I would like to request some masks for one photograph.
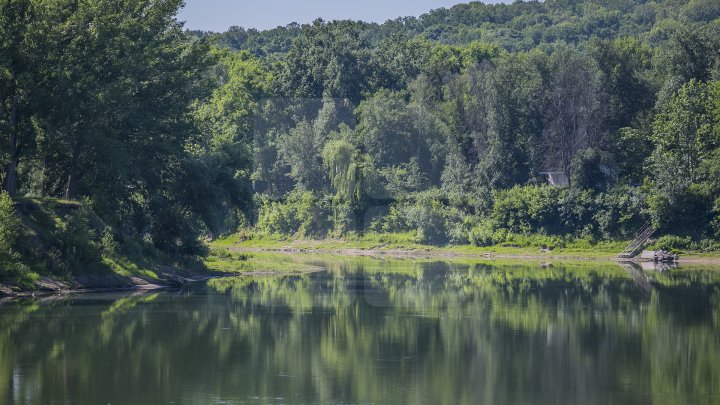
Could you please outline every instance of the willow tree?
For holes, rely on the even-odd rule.
[[[362,217],[366,211],[374,191],[374,166],[370,156],[361,154],[357,147],[347,140],[337,139],[328,142],[325,146],[322,154],[324,163],[328,170],[330,180],[335,193],[333,200],[334,222],[338,232],[343,232],[357,228],[361,225]]]

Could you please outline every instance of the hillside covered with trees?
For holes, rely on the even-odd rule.
[[[203,241],[243,230],[254,234],[309,238],[348,237],[370,233],[403,234],[420,243],[492,245],[540,237],[544,242],[627,240],[646,222],[654,224],[668,247],[716,250],[720,236],[720,2],[709,0],[534,1],[495,5],[471,3],[378,24],[349,21],[324,21],[260,31],[235,27],[224,33],[187,32],[175,18],[182,0],[0,0],[0,177],[4,192],[0,200],[0,268],[7,274],[28,270],[64,275],[120,258],[146,258],[174,265],[207,252]],[[80,201],[78,208],[48,214],[48,199]],[[561,187],[548,185],[548,171],[568,182]],[[39,224],[36,211],[57,219]]]

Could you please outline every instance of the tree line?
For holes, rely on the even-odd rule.
[[[255,145],[256,228],[263,233],[318,237],[373,232],[410,232],[421,242],[492,244],[505,242],[519,234],[539,234],[596,240],[629,238],[648,220],[663,233],[678,236],[665,241],[676,247],[718,237],[718,187],[717,181],[719,44],[718,7],[712,2],[556,2],[491,5],[470,3],[405,21],[401,30],[397,20],[381,25],[347,21],[321,22],[248,34],[237,28],[214,36],[219,44],[245,50],[261,60],[274,77],[272,99],[259,106]],[[254,41],[230,41],[239,35],[243,38],[292,39],[289,47],[258,49]],[[568,179],[569,188],[547,188],[546,172],[558,172]],[[446,34],[477,25],[481,37],[464,40]],[[516,41],[483,40],[498,32],[513,32]],[[533,35],[528,21],[540,21],[543,35]],[[552,36],[559,26],[576,35]]]
[[[204,253],[201,241],[248,226],[264,233],[318,237],[375,232],[407,232],[423,242],[492,244],[530,233],[598,239],[626,238],[648,219],[665,232],[698,241],[718,237],[720,78],[720,9],[714,1],[578,1],[516,2],[510,5],[465,4],[383,24],[322,20],[261,31],[233,28],[224,33],[187,32],[176,18],[181,0],[1,0],[0,5],[0,176],[4,192],[15,198],[56,198],[85,201],[110,229],[118,242],[137,241],[161,252],[190,256]],[[553,189],[546,186],[548,170],[565,174],[570,187]]]

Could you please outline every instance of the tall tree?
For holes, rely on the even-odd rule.
[[[288,54],[280,76],[282,94],[287,97],[312,98],[345,98],[356,104],[360,102],[363,92],[372,90],[377,79],[376,74],[378,67],[374,65],[369,43],[364,37],[363,25],[348,21],[326,22],[318,19],[295,40],[292,48]]]
[[[183,162],[182,188],[178,193],[183,196],[185,205],[192,207],[213,234],[236,229],[242,219],[236,215],[251,208],[251,180],[253,157],[253,144],[255,132],[255,119],[260,101],[267,93],[272,76],[261,65],[260,60],[245,52],[232,52],[225,50],[214,49],[213,54],[219,61],[211,71],[217,82],[211,97],[198,103],[194,116],[198,124],[198,131],[189,141],[185,149],[189,153]],[[183,194],[182,189],[188,190]]]
[[[595,38],[589,44],[589,53],[600,70],[607,98],[606,110],[607,109],[608,130],[612,132],[620,128],[630,126],[639,114],[653,107],[655,103],[653,89],[650,82],[651,55],[651,49],[636,39],[628,38],[609,40],[603,40]]]
[[[46,81],[44,75],[47,71],[46,59],[42,56],[51,50],[53,46],[48,46],[48,33],[53,27],[45,8],[41,2],[30,0],[5,0],[0,3],[0,133],[2,137],[0,152],[3,178],[2,184],[11,196],[16,195],[18,190],[18,167],[24,152],[33,147],[35,130],[31,121],[36,115],[40,106],[45,100],[42,90],[42,83]]]
[[[720,87],[717,82],[706,84],[692,80],[686,84],[669,100],[662,107],[653,124],[653,140],[656,146],[654,158],[657,176],[662,186],[670,186],[674,184],[684,185],[701,181],[699,168],[703,160],[711,158],[714,150],[720,146],[720,133],[718,129],[720,117],[717,110],[720,99]]]
[[[559,49],[550,56],[549,75],[546,85],[543,138],[547,166],[563,171],[569,178],[571,163],[577,152],[589,147],[603,149],[607,140],[605,124],[606,112],[604,108],[606,95],[603,90],[599,71],[586,56],[573,49]]]

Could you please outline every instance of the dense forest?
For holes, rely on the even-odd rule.
[[[559,243],[569,238],[593,241],[630,239],[645,222],[652,222],[669,247],[717,250],[720,237],[720,3],[716,1],[566,0],[490,5],[475,2],[378,24],[350,21],[324,21],[260,31],[235,27],[223,33],[190,32],[175,18],[182,0],[0,0],[0,180],[0,268],[17,273],[32,265],[64,275],[115,256],[148,257],[174,263],[206,253],[203,241],[236,232],[309,238],[348,237],[370,233],[404,234],[421,243],[487,246],[536,234]],[[73,208],[44,226],[53,237],[38,235],[28,223],[47,201]]]

